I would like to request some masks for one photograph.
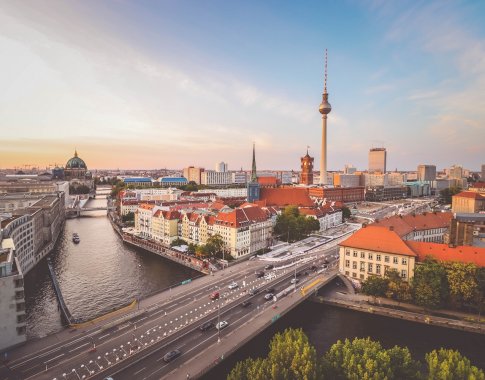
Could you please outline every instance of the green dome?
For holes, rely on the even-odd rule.
[[[87,169],[87,167],[85,163],[82,159],[78,157],[77,151],[75,151],[75,156],[68,160],[68,161],[66,165],[66,169]]]

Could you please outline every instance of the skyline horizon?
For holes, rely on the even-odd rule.
[[[58,0],[48,0],[49,6],[40,6],[35,1],[5,3],[0,18],[0,46],[6,57],[0,63],[0,79],[6,88],[0,95],[0,126],[3,142],[0,146],[0,168],[30,165],[33,161],[44,167],[63,163],[75,146],[92,168],[128,168],[185,167],[187,162],[197,162],[200,167],[211,167],[223,157],[230,157],[229,167],[237,168],[250,166],[248,148],[253,141],[258,145],[260,165],[278,170],[299,170],[299,160],[309,145],[317,164],[321,126],[318,108],[324,85],[324,51],[328,48],[328,91],[333,110],[328,116],[328,170],[338,170],[348,162],[359,168],[367,167],[367,151],[374,145],[387,147],[389,168],[413,168],[423,162],[435,162],[436,167],[445,168],[458,162],[465,168],[481,168],[485,136],[485,101],[481,95],[485,82],[485,28],[479,15],[485,13],[485,3],[432,1],[415,4],[391,4],[377,0],[371,3],[342,2],[331,6],[314,2],[311,12],[289,2],[230,4],[216,0],[207,5],[139,2],[131,3],[96,2],[68,3]],[[451,151],[457,156],[450,161]]]

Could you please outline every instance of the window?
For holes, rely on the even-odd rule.
[[[345,267],[350,267],[350,262],[351,261],[347,260],[345,262]]]
[[[393,257],[393,262],[394,264],[398,264],[398,257]]]
[[[353,257],[358,257],[357,251],[354,250],[353,253]]]
[[[345,253],[347,255],[345,256],[350,256],[350,250],[347,249]]]
[[[373,260],[373,254],[372,253],[368,253],[368,258],[369,260]]]
[[[360,279],[364,279],[365,275],[364,277],[364,274],[361,274],[360,277]]]
[[[381,256],[382,255],[378,254],[376,256],[376,261],[381,261]]]
[[[361,252],[361,253],[360,257],[364,259],[365,259],[365,252]]]
[[[401,277],[405,279],[406,277],[407,279],[407,271],[405,270],[401,270]]]
[[[381,274],[381,264],[376,264],[376,274]]]
[[[345,271],[345,275],[348,276],[349,276],[349,271]]]
[[[372,263],[368,263],[368,272],[372,272],[373,270],[373,264]]]
[[[384,259],[385,262],[388,263],[389,263],[389,256],[385,256]]]
[[[407,258],[402,258],[402,265],[407,265]]]
[[[361,262],[360,265],[360,271],[365,271],[365,262]]]
[[[356,278],[357,276],[357,275],[354,271],[352,274],[352,277]]]

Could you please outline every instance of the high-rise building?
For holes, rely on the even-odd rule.
[[[386,166],[387,154],[386,149],[382,147],[383,148],[371,148],[369,152],[369,172],[378,172],[385,173],[386,171]]]
[[[301,178],[300,183],[306,185],[312,185],[313,183],[313,164],[314,158],[310,156],[309,157],[308,148],[305,156],[301,158]]]
[[[482,182],[485,182],[485,164],[482,164],[481,167],[481,178]]]
[[[322,143],[321,147],[320,170],[320,185],[324,185],[327,184],[327,145],[326,141],[327,135],[327,116],[331,111],[331,106],[328,101],[327,84],[327,49],[325,52],[325,64],[324,87],[324,91],[322,95],[322,101],[319,107],[319,111],[322,115]]]
[[[183,175],[189,182],[193,181],[197,184],[201,184],[201,174],[204,170],[204,168],[198,168],[191,166],[188,167],[183,169]]]
[[[435,165],[431,165],[421,164],[422,165],[418,165],[417,172],[417,177],[418,181],[434,181],[436,178],[436,167]]]
[[[344,174],[353,174],[357,171],[356,167],[355,167],[351,164],[346,164],[344,167]]]
[[[459,165],[453,165],[449,170],[449,178],[452,179],[457,179],[461,180],[463,177],[463,167]]]
[[[215,171],[218,172],[227,172],[228,170],[228,164],[224,162],[218,162],[220,163],[216,163],[215,167]]]

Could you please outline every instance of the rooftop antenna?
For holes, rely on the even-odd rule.
[[[328,56],[327,49],[325,49],[325,65],[324,82],[324,93],[327,94],[327,60]]]

